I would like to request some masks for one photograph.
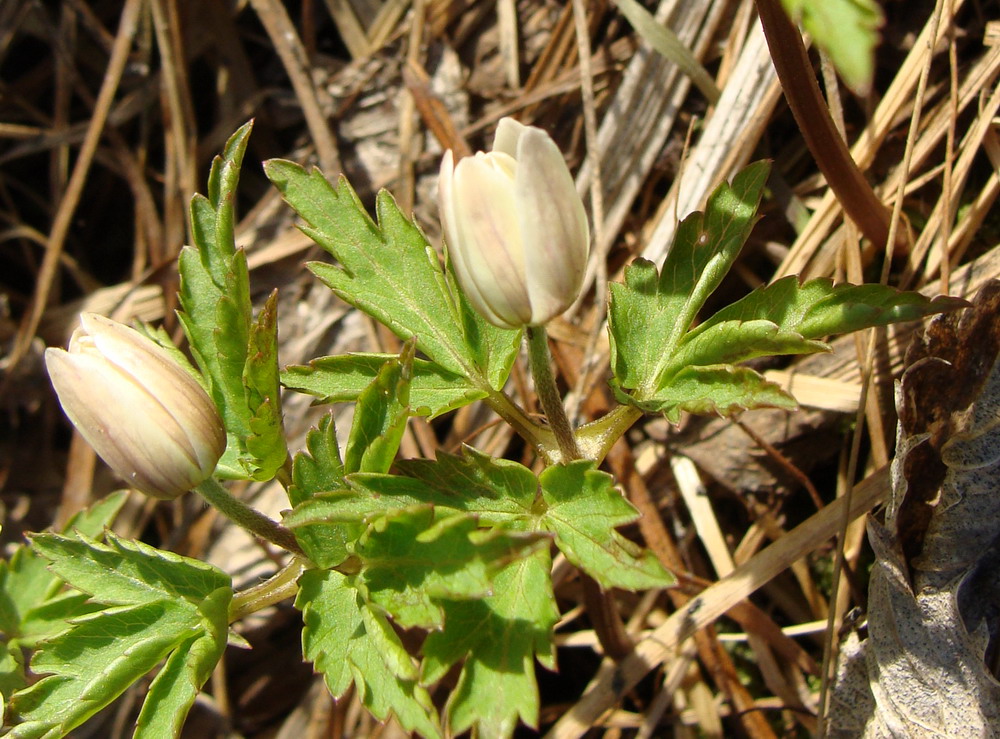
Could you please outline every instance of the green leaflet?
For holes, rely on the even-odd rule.
[[[481,319],[466,304],[437,255],[418,228],[401,213],[389,193],[380,191],[376,202],[377,224],[369,217],[350,185],[342,178],[335,188],[317,169],[309,172],[293,162],[274,160],[265,163],[265,173],[306,223],[302,230],[336,259],[339,265],[315,262],[308,267],[341,298],[380,321],[404,340],[415,338],[417,347],[435,366],[424,366],[419,372],[448,378],[456,394],[445,400],[444,407],[457,401],[470,402],[490,388],[501,388],[509,373],[520,341],[520,332],[497,329]],[[341,364],[330,369],[357,372],[359,367]],[[465,379],[466,388],[459,392],[455,376]],[[350,385],[347,379],[331,381],[336,385]],[[443,405],[421,401],[432,409]],[[341,387],[329,397],[343,392]]]
[[[828,54],[845,82],[856,91],[865,90],[871,84],[874,68],[874,50],[879,40],[878,30],[885,21],[880,6],[873,0],[781,0],[785,11],[808,32],[817,45]]]
[[[431,739],[442,736],[428,692],[418,684],[418,671],[415,663],[400,642],[396,633],[383,615],[369,604],[347,576],[331,570],[310,570],[302,576],[296,606],[304,614],[303,649],[305,658],[312,661],[317,672],[321,672],[333,697],[341,697],[351,684],[355,684],[362,702],[378,718],[384,720],[392,713],[406,729]]]
[[[43,679],[11,696],[9,707],[14,725],[8,737],[53,737],[62,735],[84,722],[167,657],[166,672],[153,681],[137,727],[136,736],[169,736],[179,729],[198,691],[222,655],[227,642],[229,605],[232,595],[230,578],[210,565],[107,534],[107,545],[79,533],[74,536],[39,534],[32,536],[32,549],[47,560],[53,573],[77,590],[88,594],[101,608],[73,619],[69,627],[39,643],[30,668]]]
[[[625,269],[625,283],[612,285],[609,313],[613,373],[612,387],[619,401],[649,412],[663,412],[672,423],[678,421],[681,412],[730,414],[759,407],[795,408],[795,400],[757,372],[738,363],[761,356],[800,354],[829,350],[822,339],[833,334],[913,319],[967,305],[955,298],[928,299],[918,293],[904,292],[882,285],[834,285],[830,279],[815,279],[800,286],[793,276],[754,291],[692,328],[695,316],[735,260],[752,227],[767,172],[766,164],[756,163],[737,174],[731,185],[721,184],[710,197],[705,214],[695,213],[684,220],[662,269],[641,258]]]
[[[316,358],[305,366],[288,366],[282,374],[282,382],[286,387],[315,396],[325,402],[352,402],[357,400],[363,389],[373,381],[384,363],[395,356],[387,354],[354,354]],[[466,378],[450,372],[427,360],[414,358],[410,394],[410,404],[415,415],[424,415],[433,418],[485,397],[487,392],[471,386]]]
[[[219,409],[227,430],[227,449],[217,467],[217,474],[231,478],[271,479],[287,457],[281,420],[276,347],[275,299],[273,295],[255,323],[252,316],[248,271],[244,251],[236,248],[234,238],[234,208],[239,172],[252,126],[248,122],[229,139],[222,155],[214,159],[208,182],[208,197],[196,194],[191,200],[190,217],[195,246],[186,246],[179,257],[181,320],[194,356],[205,377],[210,394]]]

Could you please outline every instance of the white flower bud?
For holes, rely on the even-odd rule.
[[[499,122],[492,151],[465,158],[455,164],[451,150],[445,154],[440,170],[439,201],[446,243],[457,280],[471,303],[488,321],[502,328],[516,328],[526,325],[541,325],[565,311],[580,293],[589,251],[589,231],[585,211],[563,156],[551,138],[541,129],[525,126],[507,117]]]
[[[155,498],[173,499],[201,483],[212,474],[227,444],[223,424],[215,405],[196,380],[161,347],[133,329],[96,314],[82,314],[81,325],[71,337],[68,351],[52,347],[45,351],[46,367],[65,413],[96,452],[129,485]]]

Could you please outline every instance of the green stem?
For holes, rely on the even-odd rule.
[[[602,417],[581,427],[577,432],[577,439],[585,457],[591,459],[600,464],[617,441],[631,426],[643,416],[644,412],[634,406],[626,405],[620,405]]]
[[[503,392],[488,389],[488,394],[484,401],[492,410],[504,420],[548,462],[552,462],[558,452],[556,441],[551,431],[541,426],[533,420]]]
[[[543,326],[526,326],[529,363],[540,403],[555,437],[564,463],[581,458],[581,454],[567,416],[552,372],[551,357],[548,346],[546,332]]]
[[[298,579],[308,566],[302,558],[294,557],[291,562],[266,581],[235,594],[229,609],[229,622],[233,623],[255,612],[293,596],[298,590]]]
[[[233,522],[259,537],[295,554],[303,554],[291,531],[235,498],[214,478],[210,477],[196,487],[197,492],[210,504]]]

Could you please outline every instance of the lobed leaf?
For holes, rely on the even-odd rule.
[[[100,609],[74,618],[64,630],[40,643],[30,663],[32,672],[43,677],[38,682],[12,695],[10,702],[14,725],[8,737],[61,736],[84,722],[166,658],[168,671],[154,681],[142,711],[148,734],[139,726],[137,736],[160,736],[176,734],[199,690],[222,655],[227,642],[229,604],[233,595],[229,577],[207,564],[119,538],[108,532],[106,545],[78,533],[73,536],[38,534],[31,537],[34,551],[49,561],[50,570],[77,590],[89,593]]]
[[[250,433],[245,441],[246,453],[240,460],[254,480],[270,480],[282,466],[288,456],[282,418],[278,368],[277,319],[277,290],[271,294],[250,327],[246,361],[243,372],[247,406],[251,413],[248,423]]]
[[[350,185],[342,178],[335,187],[317,170],[309,172],[293,162],[274,160],[265,163],[265,173],[306,223],[302,230],[335,258],[339,265],[314,262],[308,268],[346,302],[383,323],[403,340],[415,339],[417,347],[436,367],[425,366],[417,373],[447,378],[444,397],[419,401],[435,414],[479,398],[491,388],[501,389],[511,369],[520,341],[520,331],[504,331],[485,322],[468,304],[457,287],[449,269],[443,269],[440,258],[417,227],[400,212],[389,192],[381,191],[376,200],[377,224],[369,217]],[[336,368],[357,371],[359,367],[339,363]],[[464,379],[466,387],[461,390],[453,375]],[[342,393],[339,380],[333,394]]]
[[[640,513],[614,488],[614,480],[609,474],[596,470],[592,461],[580,460],[569,464],[548,467],[538,476],[547,509],[542,519],[542,526],[555,535],[556,544],[566,557],[592,577],[604,588],[616,587],[633,590],[665,587],[674,583],[674,579],[663,567],[652,552],[632,542],[617,532],[615,528],[635,521]]]
[[[732,184],[722,183],[710,196],[704,213],[696,212],[684,219],[662,269],[658,272],[652,263],[639,259],[625,269],[625,283],[610,285],[609,322],[612,367],[618,386],[634,392],[635,397],[642,400],[659,385],[672,356],[703,305],[728,271],[750,233],[769,170],[767,162],[758,162],[747,167],[734,177]]]
[[[294,506],[306,507],[327,492],[346,488],[333,415],[328,415],[321,420],[318,427],[309,431],[306,438],[307,451],[297,454],[293,460],[292,483],[289,489],[289,500]],[[320,525],[313,527],[304,524],[293,529],[296,539],[311,561],[321,567],[332,567],[340,564],[348,555],[346,542],[355,540],[363,530],[359,527],[336,523],[330,517],[317,521]],[[287,516],[284,523],[290,525]]]
[[[414,225],[402,216],[389,194],[383,190],[377,200],[378,225],[370,219],[350,185],[342,177],[336,188],[317,170],[309,172],[294,162],[272,159],[265,163],[265,173],[305,222],[303,231],[339,261],[339,266],[314,261],[308,267],[341,298],[382,322],[404,340],[416,336],[419,348],[436,363],[453,372],[469,377],[472,369],[465,355],[457,308],[447,288],[437,255]]]
[[[303,654],[323,676],[329,690],[335,698],[341,698],[353,682],[363,703],[377,718],[385,720],[393,713],[404,728],[430,738],[441,737],[430,695],[418,683],[417,667],[384,616],[367,602],[349,577],[331,570],[310,570],[302,576],[295,605],[303,614]]]
[[[385,354],[351,353],[353,354],[324,357],[313,360],[306,366],[288,366],[282,375],[282,384],[286,387],[315,396],[325,402],[355,402],[363,390],[376,378],[378,371],[395,355]],[[415,358],[413,364],[410,392],[410,403],[413,414],[433,418],[485,397],[486,392],[471,385],[465,377],[448,371],[427,360]]]
[[[344,454],[344,472],[387,472],[398,450],[410,411],[409,399],[414,349],[413,341],[408,341],[399,357],[393,357],[385,363],[369,386],[359,395],[354,411],[353,423]]]
[[[555,669],[555,656],[552,645],[552,631],[559,615],[551,585],[549,552],[543,549],[504,567],[494,578],[494,595],[478,600],[444,602],[445,625],[443,630],[432,632],[424,643],[423,680],[428,683],[436,682],[455,664],[464,659],[458,682],[447,701],[448,729],[454,735],[474,728],[479,736],[508,737],[512,735],[519,719],[529,726],[538,727],[539,702],[534,663],[536,658],[548,668]]]
[[[442,600],[482,598],[491,593],[493,576],[512,560],[525,556],[545,544],[546,538],[537,534],[508,532],[498,529],[479,529],[476,518],[462,513],[435,515],[435,510],[425,506],[399,512],[391,517],[376,521],[352,550],[362,563],[358,581],[364,584],[371,602],[380,605],[403,629],[418,626],[427,629],[442,628],[444,616]]]
[[[236,187],[252,124],[248,122],[229,139],[222,155],[214,159],[208,182],[209,196],[195,195],[191,200],[190,216],[194,245],[182,249],[179,260],[181,310],[178,314],[196,361],[205,376],[209,392],[220,411],[227,430],[227,448],[217,466],[217,475],[232,478],[270,479],[287,455],[280,432],[280,407],[276,393],[277,359],[273,315],[266,314],[255,324],[253,320],[246,255],[234,242],[234,208]]]

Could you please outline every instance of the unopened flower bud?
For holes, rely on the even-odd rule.
[[[525,126],[507,117],[499,122],[492,152],[464,158],[455,165],[451,151],[446,152],[440,169],[439,198],[446,244],[457,280],[471,303],[489,322],[504,329],[543,324],[566,310],[578,296],[583,282],[589,250],[589,231],[585,211],[563,156],[551,138],[541,129]]]
[[[129,485],[155,498],[174,499],[210,477],[227,444],[223,424],[215,405],[195,379],[155,342],[129,327],[95,314],[82,314],[80,327],[73,333],[67,351],[53,347],[45,350],[46,367],[65,413],[96,452]]]

